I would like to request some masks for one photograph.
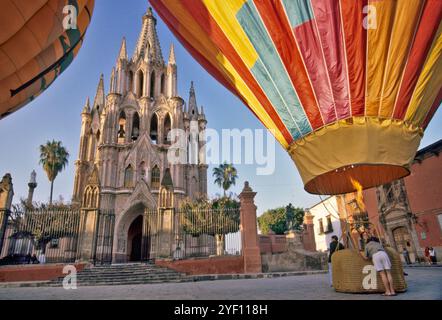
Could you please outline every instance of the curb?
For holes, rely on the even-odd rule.
[[[304,271],[282,272],[247,274],[223,274],[201,275],[195,275],[185,276],[181,279],[176,279],[169,281],[150,283],[149,282],[137,284],[128,284],[133,286],[140,285],[166,283],[177,283],[194,282],[209,281],[232,280],[259,279],[265,279],[296,276],[315,275],[325,274],[329,272],[325,270],[319,270],[317,271]],[[18,282],[0,283],[0,289],[11,288],[29,288],[46,287],[61,288],[61,286],[51,286],[52,281],[35,281],[33,282]],[[90,287],[88,286],[84,286],[78,285],[78,287]],[[124,283],[116,285],[125,285]]]

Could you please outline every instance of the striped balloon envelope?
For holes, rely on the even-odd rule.
[[[94,7],[94,0],[33,0],[29,1],[4,0],[0,1],[0,120],[30,102],[51,85],[55,80],[71,63],[79,51],[84,39],[85,32],[90,23]]]
[[[176,36],[199,63],[219,81],[242,100],[267,128],[272,129],[277,140],[287,149],[299,170],[307,191],[319,194],[338,194],[355,191],[355,180],[365,189],[406,176],[425,129],[441,102],[442,64],[441,56],[442,44],[442,1],[438,0],[150,0],[151,4]]]

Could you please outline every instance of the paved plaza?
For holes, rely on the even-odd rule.
[[[172,283],[125,286],[90,287],[80,287],[76,290],[66,290],[62,288],[51,288],[47,287],[33,288],[0,288],[0,299],[100,299],[138,299],[155,300],[159,299],[176,300],[240,300],[247,299],[265,300],[276,299],[281,300],[285,299],[322,300],[326,299],[345,300],[365,299],[370,300],[383,299],[400,300],[404,299],[417,300],[425,299],[436,300],[442,300],[442,268],[406,268],[406,272],[409,274],[406,278],[409,288],[407,292],[394,297],[383,297],[378,294],[365,294],[361,295],[337,293],[328,285],[327,274],[298,276],[264,279],[205,281],[190,283]]]

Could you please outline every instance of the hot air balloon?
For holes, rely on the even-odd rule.
[[[284,0],[150,0],[151,4],[174,34],[197,61],[221,83],[240,98],[266,127],[272,130],[276,138],[292,157],[302,177],[307,192],[318,194],[339,194],[351,192],[356,189],[352,181],[358,181],[364,189],[383,184],[408,175],[409,166],[418,148],[425,129],[441,103],[442,65],[442,0]]]
[[[0,3],[0,119],[1,119],[22,107],[34,99],[52,84],[55,80],[71,63],[77,54],[83,42],[86,30],[90,22],[94,7],[94,0],[35,0],[29,1],[5,0]]]

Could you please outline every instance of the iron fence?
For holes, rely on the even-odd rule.
[[[241,240],[240,229],[239,208],[227,208],[223,209],[194,209],[190,210],[180,209],[163,209],[146,211],[145,216],[145,220],[146,232],[143,245],[146,249],[146,254],[142,254],[149,260],[165,258],[174,259],[183,259],[195,257],[223,256],[228,255],[241,255]]]
[[[3,246],[1,264],[45,263],[68,263],[75,262],[77,255],[77,245],[80,214],[79,210],[49,210],[44,210],[20,212],[12,212],[8,217],[7,227]]]
[[[140,252],[134,255],[140,260],[145,261],[165,258],[170,259],[185,259],[197,257],[223,256],[230,255],[241,255],[240,213],[238,208],[222,208],[220,209],[157,209],[144,211],[141,230],[138,236],[131,234],[131,249],[138,248]],[[3,246],[0,258],[0,264],[53,263],[74,263],[81,257],[80,247],[81,237],[80,222],[82,214],[81,209],[75,210],[46,209],[34,211],[14,212],[9,215]],[[115,223],[115,215],[114,211],[99,210],[96,231],[94,232],[93,260],[94,264],[109,264],[113,262],[113,258]]]
[[[96,237],[96,248],[94,260],[95,264],[108,264],[112,263],[113,242],[113,238],[115,225],[115,213],[111,210],[100,210],[99,213],[98,224],[98,228]]]

